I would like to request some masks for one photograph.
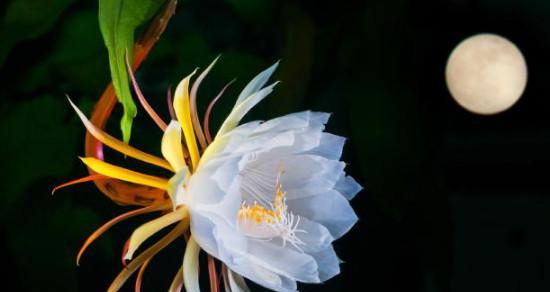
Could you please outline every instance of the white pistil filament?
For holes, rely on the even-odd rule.
[[[306,231],[298,228],[301,218],[288,211],[288,207],[286,203],[286,192],[282,191],[282,186],[280,182],[280,172],[276,184],[276,193],[273,202],[269,202],[268,209],[255,201],[250,205],[243,201],[239,210],[237,223],[240,232],[249,237],[260,240],[271,240],[275,238],[281,238],[283,242],[283,248],[289,243],[299,251],[303,252],[302,247],[305,243],[298,238],[297,233],[305,233]]]

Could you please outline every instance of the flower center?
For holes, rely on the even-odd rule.
[[[275,197],[273,202],[269,202],[267,207],[260,205],[256,201],[250,205],[243,201],[238,212],[237,225],[240,232],[249,237],[262,240],[269,240],[280,237],[283,241],[283,248],[289,242],[293,246],[300,251],[302,251],[300,246],[305,244],[298,238],[297,233],[304,233],[305,231],[297,228],[300,222],[300,217],[289,211],[286,202],[286,192],[282,191],[282,186],[280,182],[280,173],[278,174],[275,190]]]

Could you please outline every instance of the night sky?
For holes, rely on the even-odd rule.
[[[201,88],[199,106],[202,113],[210,100],[229,80],[237,79],[213,112],[212,127],[217,128],[248,80],[280,58],[281,64],[274,78],[282,81],[273,94],[247,116],[246,120],[264,119],[308,109],[333,113],[327,131],[349,138],[342,159],[348,163],[347,171],[366,188],[351,202],[360,219],[357,225],[334,245],[343,262],[341,274],[322,285],[300,285],[300,291],[471,291],[550,291],[550,183],[548,167],[550,160],[550,1],[538,0],[347,1],[181,0],[167,30],[137,73],[143,92],[166,119],[165,92],[197,67],[205,68],[219,53],[222,57]],[[110,80],[108,59],[97,21],[97,1],[55,0],[12,0],[0,2],[0,166],[2,193],[0,200],[0,244],[4,271],[2,284],[10,291],[104,291],[121,268],[119,252],[132,230],[153,217],[144,216],[116,225],[89,248],[78,268],[74,259],[85,238],[103,223],[131,208],[116,205],[90,184],[69,188],[50,196],[52,187],[88,173],[77,157],[84,155],[84,130],[64,96],[68,93],[87,115]],[[444,72],[448,54],[465,37],[484,32],[499,34],[514,42],[524,55],[528,66],[528,83],[522,98],[510,110],[490,117],[471,114],[454,102],[446,88]],[[145,272],[143,291],[166,291],[182,259],[183,240],[160,253]],[[160,133],[139,106],[130,144],[159,155]],[[116,137],[122,137],[118,125],[122,110],[117,107],[107,129]],[[124,288],[133,292],[133,280]]]

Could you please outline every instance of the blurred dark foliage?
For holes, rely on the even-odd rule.
[[[366,189],[352,201],[361,221],[335,245],[343,262],[341,274],[323,285],[301,285],[304,291],[550,291],[550,236],[546,225],[550,220],[550,207],[548,170],[550,138],[548,86],[550,78],[550,2],[545,0],[345,1],[186,0],[181,2],[167,31],[137,74],[143,90],[156,108],[166,116],[165,95],[167,86],[174,85],[196,67],[205,68],[219,53],[223,56],[199,92],[201,110],[227,81],[238,79],[214,110],[213,126],[219,125],[240,90],[252,76],[280,58],[282,62],[276,78],[283,81],[274,94],[251,113],[248,119],[265,118],[307,109],[333,112],[328,131],[349,137],[344,156],[349,171]],[[146,220],[146,216],[118,225],[92,245],[79,267],[75,267],[75,255],[86,236],[106,221],[129,208],[115,205],[89,184],[64,190],[51,197],[50,190],[57,184],[87,174],[76,156],[83,154],[84,130],[64,99],[67,92],[87,114],[109,80],[108,59],[97,24],[97,1],[49,0],[13,0],[0,2],[0,162],[2,194],[0,198],[0,244],[3,262],[2,284],[6,291],[103,291],[121,268],[119,253],[131,230]],[[514,41],[526,56],[530,74],[526,92],[516,106],[497,116],[475,116],[458,107],[447,93],[443,75],[446,58],[454,46],[465,37],[480,32],[498,33]],[[159,254],[145,273],[144,291],[166,290],[182,258],[182,242]],[[160,134],[141,108],[133,130],[132,143],[158,155]],[[118,121],[122,111],[117,109],[108,130],[119,137]]]

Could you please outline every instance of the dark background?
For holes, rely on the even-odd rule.
[[[284,81],[273,94],[249,115],[248,119],[270,117],[306,109],[334,112],[328,130],[350,138],[343,157],[349,164],[348,171],[366,187],[352,202],[361,220],[350,233],[334,244],[343,261],[342,273],[324,285],[301,285],[303,291],[550,291],[550,205],[548,172],[550,137],[550,103],[547,92],[550,79],[550,1],[457,0],[449,1],[335,1],[191,0],[181,2],[166,32],[138,72],[138,79],[150,101],[166,117],[164,97],[168,85],[174,85],[197,66],[204,68],[219,53],[222,57],[199,91],[201,109],[227,81],[238,78],[214,112],[213,126],[217,126],[248,79],[278,59],[283,59],[275,78]],[[97,23],[97,1],[55,0],[13,0],[0,2],[0,185],[0,243],[3,291],[104,291],[121,267],[119,256],[123,243],[135,227],[147,220],[147,216],[117,225],[91,246],[77,269],[73,260],[84,239],[104,222],[130,208],[115,205],[90,184],[64,190],[51,197],[50,191],[54,185],[87,174],[77,155],[83,155],[84,130],[63,96],[68,92],[87,114],[109,80],[108,61]],[[452,48],[467,36],[482,32],[495,32],[513,41],[525,55],[530,77],[523,98],[507,112],[492,116],[473,115],[459,107],[446,91],[444,65]],[[183,247],[181,242],[158,255],[144,275],[144,291],[165,291],[181,262]],[[132,145],[159,154],[160,134],[141,108],[133,130]],[[118,137],[119,107],[112,119],[108,130]],[[133,289],[133,280],[125,288]]]

